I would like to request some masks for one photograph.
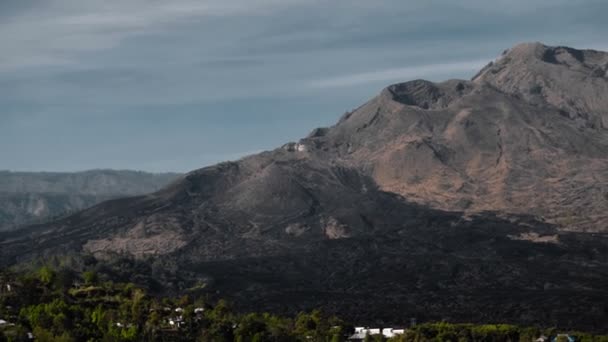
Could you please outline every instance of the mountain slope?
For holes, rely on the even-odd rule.
[[[156,191],[167,184],[178,176],[177,174],[153,174],[131,171],[92,170],[83,172],[72,173],[18,172],[0,171],[0,231],[14,229],[24,225],[47,221],[54,217],[61,216],[87,208],[109,199],[143,194]]]
[[[354,320],[402,323],[412,317],[461,321],[505,321],[602,330],[608,317],[608,238],[605,234],[607,131],[602,125],[605,77],[597,82],[598,97],[583,91],[571,108],[589,108],[588,116],[564,114],[570,107],[560,107],[551,94],[576,86],[570,77],[560,84],[563,75],[580,72],[580,82],[587,82],[586,73],[603,64],[606,54],[590,51],[579,51],[590,66],[580,67],[534,59],[552,52],[557,62],[560,49],[534,44],[516,46],[470,81],[453,80],[437,84],[420,80],[393,85],[331,127],[317,129],[301,141],[243,159],[193,171],[156,193],[106,202],[55,222],[0,235],[0,262],[6,265],[60,255],[97,260],[98,269],[119,279],[127,279],[175,293],[197,288],[211,295],[229,296],[239,307],[285,311],[322,306]],[[546,80],[546,93],[520,94],[526,74]]]
[[[607,231],[608,223],[608,129],[605,124],[608,117],[608,53],[549,46],[534,43],[518,45],[485,68],[471,81],[454,80],[437,84],[419,80],[388,87],[377,97],[344,118],[323,136],[310,139],[314,144],[335,147],[339,157],[355,167],[365,170],[383,190],[400,194],[411,200],[443,209],[472,211],[497,210],[541,216],[565,229],[577,231]]]

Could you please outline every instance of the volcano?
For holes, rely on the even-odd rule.
[[[269,151],[190,172],[167,187],[152,194],[109,201],[61,220],[0,235],[0,257],[4,266],[60,256],[94,261],[99,270],[167,292],[201,291],[231,299],[240,308],[290,313],[319,306],[353,321],[403,323],[416,316],[419,321],[436,320],[556,325],[566,328],[605,329],[608,310],[608,53],[526,43],[505,51],[470,80],[450,80],[440,83],[418,80],[392,85],[356,110],[347,113],[332,127],[314,129],[307,137]]]

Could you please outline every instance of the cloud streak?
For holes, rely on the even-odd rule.
[[[468,78],[503,50],[521,41],[542,41],[548,44],[600,49],[608,45],[604,32],[608,31],[608,2],[601,0],[508,0],[488,1],[334,0],[7,0],[0,4],[0,169],[67,169],[101,167],[184,171],[231,156],[235,151],[264,150],[301,137],[314,127],[332,124],[341,113],[362,103],[387,84],[420,78],[436,81],[452,78]]]
[[[5,52],[0,57],[0,71],[45,66],[62,66],[78,63],[77,54],[87,52],[117,48],[124,40],[134,36],[161,32],[168,27],[181,22],[216,17],[226,17],[246,14],[250,16],[262,13],[270,8],[275,9],[292,4],[297,4],[299,0],[252,0],[248,1],[238,0],[227,1],[207,0],[200,1],[186,0],[178,0],[169,2],[136,0],[121,1],[113,0],[100,2],[96,1],[50,0],[42,10],[31,9],[0,22],[0,41]]]
[[[440,75],[460,73],[472,73],[487,64],[490,59],[480,59],[478,60],[469,61],[446,63],[432,64],[383,70],[345,75],[327,78],[314,81],[309,84],[312,88],[325,88],[348,87],[370,83],[376,83],[400,81],[418,78],[433,78],[433,76]]]

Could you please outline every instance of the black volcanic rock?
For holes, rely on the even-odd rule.
[[[320,306],[353,320],[403,323],[410,318],[554,325],[602,330],[608,317],[608,240],[606,236],[608,179],[608,134],[601,123],[605,118],[606,80],[597,76],[606,58],[605,53],[523,44],[512,49],[470,81],[454,80],[438,83],[419,80],[391,86],[352,113],[348,113],[333,127],[314,130],[308,137],[275,150],[191,172],[169,186],[153,194],[107,202],[50,224],[31,227],[19,232],[0,235],[0,261],[6,265],[34,259],[67,254],[76,258],[95,257],[102,269],[120,278],[161,285],[164,291],[183,292],[204,282],[207,293],[232,298],[241,309],[291,311]]]

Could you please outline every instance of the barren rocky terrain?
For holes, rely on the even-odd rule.
[[[608,54],[596,51],[549,47],[536,43],[519,45],[505,52],[470,81],[452,80],[437,84],[420,80],[388,87],[378,96],[345,117],[323,137],[310,139],[311,143],[335,146],[340,158],[350,165],[366,171],[383,190],[399,194],[411,200],[437,208],[473,212],[492,210],[536,215],[567,230],[580,231],[606,231],[608,227],[608,78]]]
[[[165,292],[182,293],[191,289],[233,299],[238,307],[290,312],[319,306],[355,321],[359,320],[398,323],[414,317],[424,320],[515,322],[603,330],[608,316],[608,196],[608,102],[607,53],[533,44],[521,44],[507,51],[470,80],[451,80],[440,83],[417,80],[391,86],[329,128],[315,129],[308,137],[268,152],[190,172],[169,186],[152,194],[109,201],[55,222],[0,235],[0,261],[6,265],[59,255],[88,260],[113,277],[134,281]]]

